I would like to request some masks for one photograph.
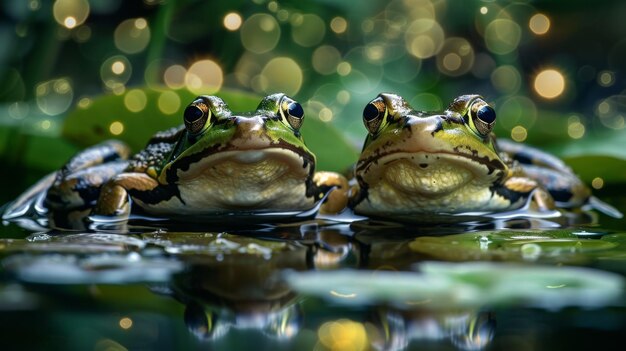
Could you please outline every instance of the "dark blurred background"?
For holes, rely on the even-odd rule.
[[[179,114],[192,95],[233,92],[232,110],[250,109],[246,103],[238,103],[237,94],[251,93],[260,96],[281,90],[303,103],[309,119],[316,119],[329,128],[307,132],[327,135],[328,130],[340,130],[347,143],[357,150],[365,134],[360,115],[364,105],[382,91],[395,92],[405,97],[417,110],[443,109],[456,95],[478,92],[495,105],[498,116],[497,136],[543,146],[567,157],[590,150],[622,160],[626,157],[623,148],[626,105],[623,74],[626,62],[626,3],[619,1],[456,1],[432,0],[354,1],[219,1],[25,0],[3,0],[0,8],[0,157],[4,164],[0,176],[5,180],[29,182],[31,178],[59,167],[70,154],[94,141],[114,137],[144,143],[144,133],[179,123]],[[104,95],[124,108],[120,110],[97,107],[97,101]],[[601,189],[607,177],[592,174],[585,177],[595,181],[594,187]],[[3,194],[15,194],[21,187],[4,187]],[[134,116],[142,116],[138,125]]]

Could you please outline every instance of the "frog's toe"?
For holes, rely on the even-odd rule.
[[[590,196],[588,200],[588,204],[594,209],[614,218],[620,219],[623,218],[623,214],[619,210],[607,203],[602,201],[594,196]]]
[[[93,208],[92,215],[101,216],[128,217],[130,213],[130,199],[128,193],[124,187],[114,183],[107,183],[101,190],[100,195],[95,207]]]
[[[313,180],[318,187],[334,187],[334,188],[329,195],[320,209],[320,213],[327,214],[335,214],[340,212],[347,207],[349,195],[349,187],[346,178],[338,173],[322,171],[315,174]]]

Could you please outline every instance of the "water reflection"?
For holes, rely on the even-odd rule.
[[[270,226],[266,225],[231,229],[216,225],[182,224],[153,227],[163,222],[128,225],[128,233],[46,231],[0,239],[1,264],[5,273],[0,295],[17,302],[14,309],[40,310],[39,298],[65,300],[89,293],[94,304],[100,295],[90,292],[103,284],[140,284],[156,298],[181,306],[174,317],[187,328],[189,338],[220,347],[246,333],[260,342],[287,348],[305,345],[309,349],[345,349],[344,345],[362,345],[361,349],[392,350],[412,349],[426,345],[467,350],[484,349],[498,338],[495,317],[517,307],[554,311],[569,306],[568,314],[579,308],[603,308],[622,305],[624,278],[607,272],[559,265],[590,266],[623,273],[626,234],[589,227],[574,229],[496,229],[493,224],[485,224],[489,230],[457,224],[432,226],[395,223],[344,217]],[[136,319],[128,317],[133,325],[128,330],[135,329]],[[186,228],[195,231],[173,231]],[[510,265],[516,261],[526,265]],[[123,315],[115,320],[122,323]]]

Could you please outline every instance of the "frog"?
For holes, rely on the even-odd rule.
[[[496,121],[496,111],[482,96],[474,94],[457,96],[443,111],[428,112],[415,110],[402,96],[391,93],[381,93],[364,107],[362,118],[368,132],[359,158],[354,168],[355,183],[350,204],[356,214],[377,217],[393,217],[402,216],[425,219],[427,215],[475,213],[486,214],[515,211],[523,208],[546,212],[561,209],[581,208],[588,205],[614,217],[623,216],[618,210],[594,197],[588,188],[562,160],[541,150],[505,139],[497,139],[493,131]]]
[[[41,208],[46,208],[51,224],[61,227],[80,227],[86,217],[125,219],[135,209],[151,216],[173,218],[199,218],[227,213],[288,213],[313,211],[328,192],[339,184],[337,179],[343,178],[331,172],[315,172],[316,156],[306,147],[300,130],[304,121],[304,110],[301,104],[281,92],[264,97],[254,112],[233,113],[225,102],[217,96],[205,95],[198,96],[184,109],[182,125],[155,134],[143,149],[132,156],[128,146],[120,141],[110,140],[86,149],[72,158],[58,171],[46,177],[22,197],[27,198],[38,192],[44,194]],[[22,198],[15,203],[25,203]],[[323,206],[337,206],[329,203]]]

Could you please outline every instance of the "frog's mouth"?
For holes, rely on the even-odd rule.
[[[394,152],[377,158],[368,162],[361,162],[356,166],[361,169],[361,179],[368,187],[379,186],[390,186],[404,193],[410,193],[428,197],[442,196],[453,192],[462,187],[471,186],[489,186],[502,177],[502,171],[496,169],[491,165],[476,158],[458,154],[440,152],[436,153],[426,152]]]
[[[177,172],[179,184],[199,178],[208,178],[213,179],[217,182],[224,182],[235,181],[241,184],[262,184],[280,182],[290,179],[297,179],[301,182],[311,176],[313,171],[313,164],[311,159],[292,150],[278,147],[271,147],[262,149],[221,151],[189,164],[187,168],[179,168]]]

